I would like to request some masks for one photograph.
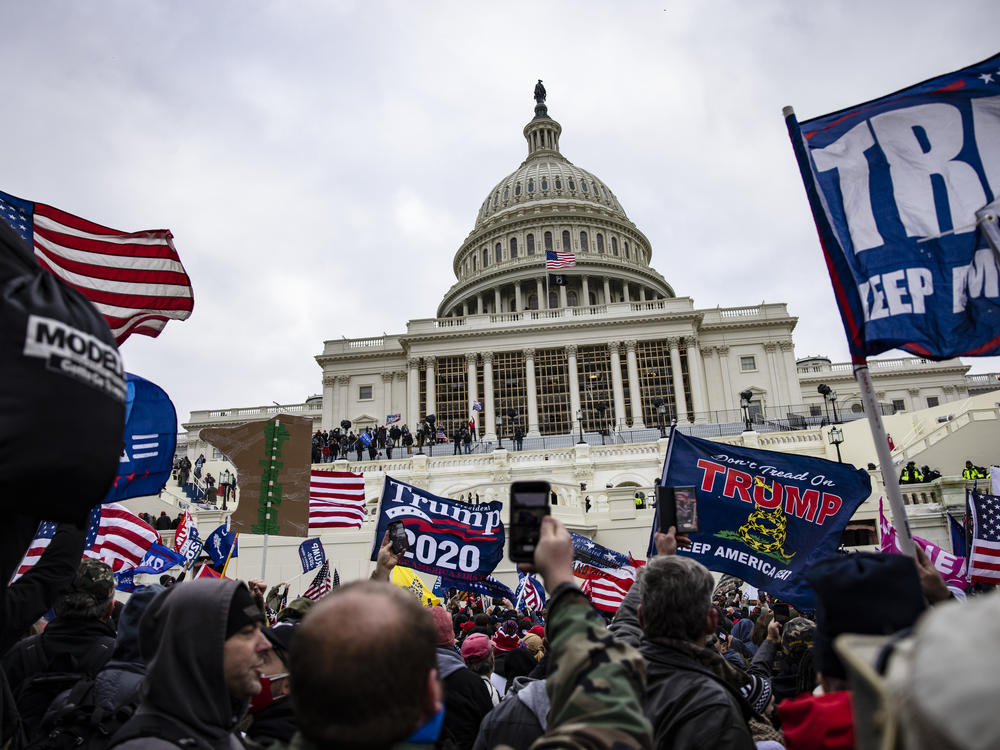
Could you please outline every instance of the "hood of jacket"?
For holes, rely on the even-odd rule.
[[[140,711],[165,715],[190,729],[194,734],[211,739],[218,739],[229,733],[246,711],[248,704],[234,705],[225,683],[223,668],[223,652],[229,607],[238,582],[230,580],[199,579],[174,585],[162,592],[150,603],[140,621],[139,634],[142,655],[148,663]]]
[[[531,711],[538,721],[543,731],[547,731],[548,727],[547,721],[550,705],[550,700],[545,688],[545,679],[533,679],[529,677],[516,677],[512,683],[511,690],[519,700]]]
[[[116,641],[113,653],[111,658],[113,662],[138,663],[144,663],[140,651],[139,624],[143,615],[148,607],[158,594],[164,590],[163,586],[157,584],[139,589],[133,593],[123,609],[118,621]]]
[[[458,671],[466,667],[466,665],[460,654],[452,647],[442,647],[438,646],[436,650],[437,658],[437,663],[440,679],[444,679]]]

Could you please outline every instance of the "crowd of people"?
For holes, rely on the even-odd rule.
[[[905,465],[900,474],[899,480],[900,484],[916,484],[932,482],[942,476],[941,472],[926,465],[917,468],[915,462],[911,460]],[[962,477],[966,480],[986,480],[990,478],[991,474],[987,468],[974,465],[971,460],[967,460],[962,471]]]
[[[760,750],[854,747],[860,705],[854,705],[844,653],[834,641],[840,633],[903,634],[940,613],[960,629],[963,608],[988,607],[987,621],[997,622],[1000,597],[948,604],[954,596],[927,558],[861,553],[826,559],[808,572],[817,600],[815,612],[801,612],[761,592],[754,600],[723,586],[695,559],[675,553],[690,541],[673,533],[654,535],[655,552],[609,623],[576,585],[571,536],[560,521],[547,516],[533,562],[550,596],[541,612],[515,608],[512,602],[451,590],[443,606],[423,607],[410,591],[390,583],[391,570],[401,559],[384,538],[370,580],[341,586],[319,600],[287,598],[287,583],[268,589],[262,580],[195,579],[140,588],[123,607],[116,602],[113,571],[101,561],[81,558],[83,531],[62,523],[38,563],[4,592],[0,720],[5,747],[204,748],[270,747],[360,749],[421,745],[450,750],[510,748],[756,748]],[[987,685],[975,664],[955,664],[967,685]],[[980,733],[983,748],[998,738],[996,727]]]
[[[372,425],[354,430],[348,420],[341,421],[341,426],[328,430],[317,430],[312,437],[312,463],[330,463],[339,459],[360,461],[382,459],[392,460],[394,451],[399,451],[398,455],[412,455],[441,444],[450,444],[455,455],[472,453],[481,443],[474,418],[470,418],[467,423],[457,423],[448,429],[428,417],[411,430],[409,426],[399,422],[386,425]],[[523,432],[515,435],[515,444],[523,445]]]

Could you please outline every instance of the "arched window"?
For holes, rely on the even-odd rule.
[[[597,304],[596,295],[594,292],[589,292],[589,303],[591,306],[595,306]]]
[[[570,235],[569,231],[565,230],[562,233],[562,250],[568,252],[571,250],[571,246]]]
[[[502,246],[500,242],[497,242],[495,246],[495,251],[494,255],[495,261],[499,263],[502,259]]]
[[[544,246],[546,251],[553,251],[552,234],[549,230],[544,233]]]
[[[568,183],[569,189],[574,192],[576,188],[574,179],[572,177],[568,178]]]
[[[518,182],[515,186],[514,192],[515,196],[516,197],[521,195],[521,184],[519,183]]]
[[[512,237],[509,242],[510,254],[510,258],[517,258],[518,254],[517,243],[517,239]]]
[[[582,181],[581,183],[582,189],[584,193],[589,193],[588,186],[586,182],[587,181]]]
[[[533,179],[529,179],[527,185],[527,191],[529,194],[534,192],[534,181]]]
[[[509,188],[505,186],[503,193],[503,200],[506,202],[509,198]]]
[[[546,177],[542,177],[540,182],[541,190],[545,191],[548,190],[548,182]]]
[[[558,309],[558,296],[556,292],[550,290],[548,299],[550,300],[548,305],[549,309]]]
[[[527,255],[534,255],[535,251],[535,243],[533,234],[528,234],[526,238],[527,246]]]
[[[630,258],[630,254],[629,245],[628,241],[624,241],[624,254],[625,258]]]
[[[616,257],[619,253],[618,248],[618,243],[617,238],[613,236],[611,239],[612,254]]]
[[[588,236],[585,231],[580,231],[580,246],[581,252],[589,252],[589,245]]]
[[[567,294],[568,305],[573,307],[577,306],[578,300],[577,293],[571,289]]]
[[[533,310],[538,310],[538,298],[537,294],[533,293],[528,296],[528,309]]]
[[[482,264],[485,269],[489,265],[489,249],[484,247],[482,250]]]
[[[603,234],[599,233],[596,235],[597,247],[597,253],[605,253],[605,248]]]
[[[478,270],[478,260],[477,256],[473,255],[472,262],[473,269],[474,271]]]
[[[556,191],[557,190],[561,190],[562,188],[561,179],[558,175],[554,182]]]
[[[597,183],[592,183],[593,190],[595,198],[599,196],[598,188],[596,184]]]

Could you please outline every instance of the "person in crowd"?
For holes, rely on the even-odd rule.
[[[900,484],[915,484],[923,482],[923,477],[921,473],[916,467],[914,461],[909,461],[901,472],[899,479]]]
[[[363,460],[364,443],[362,441],[359,436],[353,438],[353,443],[356,453],[358,463]]]
[[[967,460],[961,476],[966,480],[986,479],[990,477],[990,473],[985,468],[974,465],[971,460]]]
[[[754,627],[754,622],[747,617],[743,617],[736,622],[733,627],[731,633],[732,637],[739,640],[749,652],[751,657],[756,653],[758,646],[751,641],[751,637]]]
[[[290,699],[289,660],[290,649],[297,629],[297,622],[287,621],[271,627],[264,627],[261,631],[270,643],[271,649],[265,653],[260,679],[261,691],[252,697],[248,716],[241,725],[247,737],[258,745],[266,746],[272,742],[290,742],[296,730],[293,707]]]
[[[305,750],[354,747],[389,748],[401,743],[433,743],[442,718],[442,691],[436,668],[436,630],[432,618],[411,595],[385,581],[397,559],[384,538],[373,576],[377,580],[344,585],[323,599],[305,619],[292,650],[291,676],[294,703],[299,729],[292,746]],[[542,521],[541,539],[535,551],[535,566],[550,593],[548,626],[555,667],[546,687],[551,704],[547,740],[553,748],[628,748],[650,747],[649,724],[641,714],[642,667],[638,652],[611,637],[600,615],[573,583],[573,552],[570,534],[558,520],[548,517]]]
[[[493,706],[498,705],[502,698],[502,693],[499,687],[495,684],[494,680],[503,683],[503,679],[493,673],[494,668],[493,645],[488,635],[482,632],[470,632],[463,641],[461,649],[461,655],[467,667],[479,676],[485,685]]]
[[[161,511],[159,516],[156,518],[155,529],[159,531],[164,531],[171,530],[172,526],[172,521],[165,511]]]
[[[367,448],[369,460],[375,460],[377,452],[377,444],[376,439],[370,427],[366,430],[369,440]]]
[[[805,693],[811,693],[817,685],[812,649],[815,629],[815,622],[801,616],[789,620],[781,630],[781,646],[775,668],[775,673],[772,677],[772,690],[776,704],[780,704],[783,700],[796,697]]]
[[[392,459],[392,452],[397,442],[397,438],[393,437],[391,430],[386,436],[385,441],[385,447],[387,461]]]
[[[61,692],[70,688],[80,679],[92,679],[112,656],[116,633],[111,617],[114,600],[115,581],[110,566],[98,560],[88,558],[80,562],[70,585],[55,597],[53,605],[55,616],[42,633],[19,641],[3,656],[2,667],[12,692],[29,740],[37,738],[42,718],[51,703]]]
[[[473,750],[490,750],[497,747],[528,748],[537,739],[545,733],[548,727],[549,697],[546,690],[546,670],[542,669],[536,675],[514,678],[507,696],[484,720],[477,735]]]
[[[435,625],[437,646],[436,654],[438,675],[442,682],[445,713],[440,740],[466,750],[471,748],[481,721],[494,705],[488,689],[478,674],[468,667],[456,647],[452,619],[443,607],[431,607],[430,612]]]
[[[927,465],[921,466],[920,473],[922,474],[924,483],[930,482],[940,478],[943,475],[938,471],[934,469],[930,469]]]
[[[461,427],[456,424],[452,432],[451,439],[453,443],[453,455],[460,455],[462,451],[463,441],[463,432]]]
[[[177,514],[177,515],[171,522],[170,528],[175,531],[179,526],[183,519],[184,514],[182,512]]]
[[[515,445],[515,449],[519,451],[523,450],[523,444],[524,434],[523,430],[520,425],[517,425],[514,430],[513,439]]]

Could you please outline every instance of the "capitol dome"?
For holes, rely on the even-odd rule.
[[[571,163],[560,151],[561,125],[548,115],[544,88],[538,82],[535,115],[522,130],[528,145],[528,156],[517,169],[493,186],[480,208],[473,229],[454,256],[453,267],[458,281],[447,291],[438,309],[437,318],[471,315],[508,313],[563,307],[591,307],[617,302],[646,301],[675,297],[674,291],[661,275],[649,266],[650,242],[629,219],[612,190],[594,174]],[[547,283],[546,251],[573,254],[573,265],[559,271],[565,284],[554,286]]]

